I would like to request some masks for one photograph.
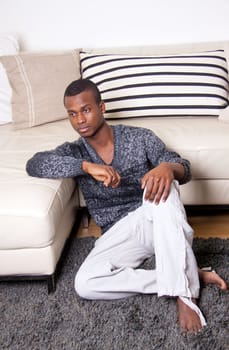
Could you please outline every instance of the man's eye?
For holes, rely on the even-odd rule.
[[[86,113],[90,113],[90,108],[85,108],[84,111]]]

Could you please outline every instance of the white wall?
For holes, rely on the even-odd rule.
[[[177,43],[203,41],[229,40],[229,0],[100,0],[0,0],[0,33],[12,33],[20,40],[22,50],[64,49],[82,47],[119,46],[132,45],[158,44]]]

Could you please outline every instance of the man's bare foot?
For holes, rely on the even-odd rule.
[[[178,320],[180,327],[182,334],[191,333],[197,334],[202,328],[201,320],[200,319],[198,314],[184,302],[178,297],[177,299],[178,313]],[[207,271],[199,269],[198,268],[199,277],[201,281],[205,284],[214,284],[224,291],[228,289],[228,287],[226,283],[216,272],[212,271]],[[192,303],[196,304],[196,300],[192,299]]]
[[[197,334],[202,328],[201,322],[199,317],[198,314],[187,305],[178,297],[177,299],[178,313],[178,320],[182,334],[191,333]],[[195,299],[192,299],[193,303],[197,304],[196,303]]]
[[[218,286],[221,290],[227,290],[228,288],[228,287],[225,281],[214,271],[206,271],[199,269],[198,268],[199,276],[200,280],[205,284],[214,284]]]

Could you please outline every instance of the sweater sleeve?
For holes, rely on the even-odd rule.
[[[29,159],[26,165],[26,170],[29,175],[35,177],[47,178],[51,178],[55,179],[60,178],[76,177],[84,174],[82,167],[82,161],[84,160],[81,155],[79,147],[73,143],[67,142],[53,150],[49,151],[39,152],[34,155],[31,159]]]
[[[147,156],[149,160],[154,167],[158,166],[161,162],[165,162],[176,163],[182,164],[184,168],[184,176],[182,180],[181,179],[180,184],[182,184],[186,183],[191,180],[191,171],[190,162],[186,159],[183,158],[176,152],[168,149],[162,140],[152,132],[148,130],[148,132],[144,139],[146,148]]]

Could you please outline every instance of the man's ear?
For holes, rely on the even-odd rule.
[[[105,105],[105,104],[102,100],[100,103],[100,109],[102,113],[105,113],[106,110]]]

